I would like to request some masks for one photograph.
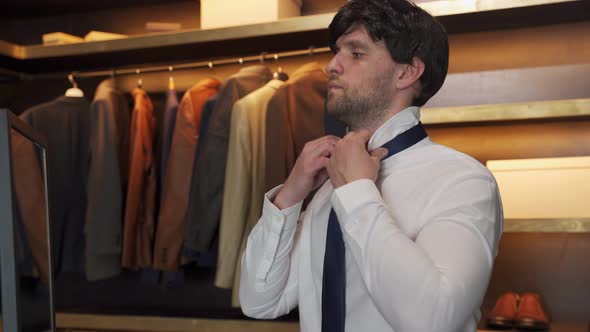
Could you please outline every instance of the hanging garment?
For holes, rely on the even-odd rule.
[[[239,270],[241,253],[248,235],[260,217],[264,195],[265,131],[266,111],[268,103],[277,90],[284,82],[277,80],[272,80],[264,86],[241,99],[235,103],[232,110],[230,136],[223,199],[221,218],[219,229],[219,255],[215,282],[218,287],[229,288],[239,284]]]
[[[162,148],[160,166],[160,172],[159,176],[160,188],[164,188],[164,183],[166,175],[171,145],[172,143],[173,134],[176,122],[176,118],[179,105],[176,89],[168,89],[166,96],[166,103],[163,118],[163,124],[161,140]]]
[[[230,124],[231,109],[237,100],[266,84],[272,77],[272,72],[268,67],[259,65],[242,68],[237,74],[230,77],[221,90],[208,124],[207,134],[202,140],[202,153],[203,158],[199,158],[196,163],[191,185],[191,199],[188,211],[186,228],[189,233],[185,236],[185,246],[195,251],[207,251],[214,237],[214,233],[218,226],[221,209]]]
[[[122,92],[116,88],[114,80],[109,79],[100,83],[96,90],[90,113],[90,150],[89,171],[87,185],[87,198],[85,227],[86,245],[86,275],[89,280],[98,280],[108,278],[118,274],[121,269],[121,254],[122,224],[124,213],[124,205],[127,187],[129,144],[130,113],[127,100]]]
[[[56,271],[84,273],[84,256],[80,253],[84,252],[84,224],[86,200],[86,184],[88,173],[90,106],[86,98],[61,96],[51,101],[26,110],[20,117],[31,126],[47,137],[48,157],[47,164],[49,192],[49,204],[51,216],[51,229],[53,250],[55,254],[55,261]]]
[[[307,142],[317,139],[325,134],[324,125],[324,116],[325,100],[327,89],[328,76],[324,70],[319,64],[314,62],[304,65],[294,72],[290,80],[280,87],[269,103],[267,112],[266,125],[266,161],[265,192],[284,182],[288,176],[295,163],[297,157]]]
[[[131,92],[135,102],[132,116],[130,142],[130,164],[129,181],[125,212],[122,263],[123,267],[132,269],[141,268],[149,268],[152,264],[152,250],[154,236],[155,202],[157,176],[154,155],[154,137],[155,121],[152,103],[144,89],[136,88]]]
[[[198,266],[205,267],[215,267],[217,262],[218,242],[219,236],[216,228],[213,232],[213,239],[206,251],[196,251],[183,244],[187,242],[188,235],[195,233],[188,230],[189,227],[194,227],[199,225],[193,225],[189,223],[185,223],[184,238],[184,242],[183,242],[181,263],[196,262]],[[202,157],[202,142],[205,138],[207,134],[207,130],[210,117],[217,101],[217,94],[208,99],[205,103],[202,110],[200,126],[199,127],[199,138],[197,142],[191,178],[195,176],[197,160]],[[191,192],[189,195],[189,204],[192,200],[193,194],[192,190],[196,188],[191,188]]]
[[[208,98],[217,93],[222,83],[214,79],[204,79],[187,91],[182,99],[177,115],[168,164],[168,171],[164,185],[154,252],[154,267],[161,270],[172,271],[177,270],[184,236],[184,229],[186,218],[186,214],[189,202],[190,182],[198,137],[201,113],[204,104]]]

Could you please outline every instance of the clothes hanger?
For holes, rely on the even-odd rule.
[[[276,79],[283,81],[287,81],[289,78],[288,74],[286,74],[283,70],[281,66],[277,66],[277,72],[276,70],[273,74],[273,78]],[[275,61],[278,63],[279,56],[280,55],[276,54],[274,56]]]
[[[269,53],[265,52],[261,52],[259,56],[259,58],[260,64],[264,64],[265,62],[265,56]]]
[[[143,82],[141,78],[142,77],[139,77],[137,83],[137,88],[142,88]],[[141,72],[139,68],[137,69],[136,70],[136,74],[139,75],[141,74]]]
[[[170,74],[168,88],[170,90],[174,90],[175,88],[175,87],[174,79],[172,75],[173,70],[173,66],[169,66],[169,69],[168,67]]]
[[[65,93],[65,96],[70,97],[84,97],[84,94],[82,90],[77,87],[77,84],[72,73],[68,75],[68,79],[72,85],[72,88],[67,89]]]

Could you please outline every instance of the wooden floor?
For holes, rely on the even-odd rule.
[[[299,324],[287,322],[228,320],[168,318],[158,317],[85,315],[75,314],[57,314],[57,321],[58,331],[87,331],[132,332],[183,332],[187,331],[212,332],[273,332],[277,331],[286,332],[294,332],[299,331]]]
[[[98,332],[102,331],[115,332],[183,332],[188,331],[197,332],[272,332],[276,331],[287,332],[299,332],[299,324],[295,323],[266,321],[248,321],[216,320],[180,318],[147,317],[68,314],[57,314],[57,320],[58,332],[88,332],[93,331]],[[579,324],[552,324],[551,332],[585,332],[590,331],[590,326]],[[0,315],[0,332],[2,332],[2,319]],[[493,332],[486,330],[478,330],[478,332]],[[504,330],[510,332],[517,330]]]

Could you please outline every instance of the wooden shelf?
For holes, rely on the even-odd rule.
[[[133,36],[123,39],[49,46],[38,45],[28,46],[22,46],[5,42],[0,42],[0,52],[17,60],[30,60],[71,56],[81,56],[89,54],[117,52],[145,49],[217,42],[225,42],[230,40],[256,38],[275,35],[302,33],[326,29],[335,14],[329,14],[315,15],[282,20],[274,22],[205,30],[188,30],[171,33],[157,33]]]
[[[551,323],[550,328],[547,332],[588,332],[589,330],[588,325],[578,324],[556,323]],[[522,330],[512,329],[507,330],[478,330],[478,332],[495,332],[499,331],[508,332],[522,332]]]
[[[522,103],[498,104],[432,108],[424,108],[421,112],[421,120],[426,125],[433,125],[455,123],[464,123],[525,120],[560,118],[585,117],[590,117],[590,99],[572,99],[568,100],[542,101]]]
[[[590,233],[590,219],[586,218],[576,218],[572,219],[504,219],[504,232],[514,233],[516,232],[523,233]]]
[[[35,73],[98,69],[104,69],[150,63],[177,62],[258,54],[263,51],[273,52],[305,49],[312,45],[316,47],[327,46],[328,38],[327,28],[335,13],[305,16],[273,22],[208,30],[189,30],[172,33],[151,34],[132,36],[125,39],[51,46],[34,45],[29,47],[0,41],[0,60],[4,69],[20,72]],[[424,6],[438,17],[449,33],[457,33],[553,24],[585,20],[590,20],[590,1],[556,0],[495,0],[483,2],[485,7],[477,2],[470,5],[456,6],[457,2],[447,1],[426,2]]]

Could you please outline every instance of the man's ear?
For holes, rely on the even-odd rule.
[[[416,57],[415,56],[409,64],[397,64],[400,68],[397,74],[398,75],[397,79],[396,86],[399,90],[403,90],[413,86],[417,82],[419,82],[420,78],[424,72],[425,66],[422,60]]]

